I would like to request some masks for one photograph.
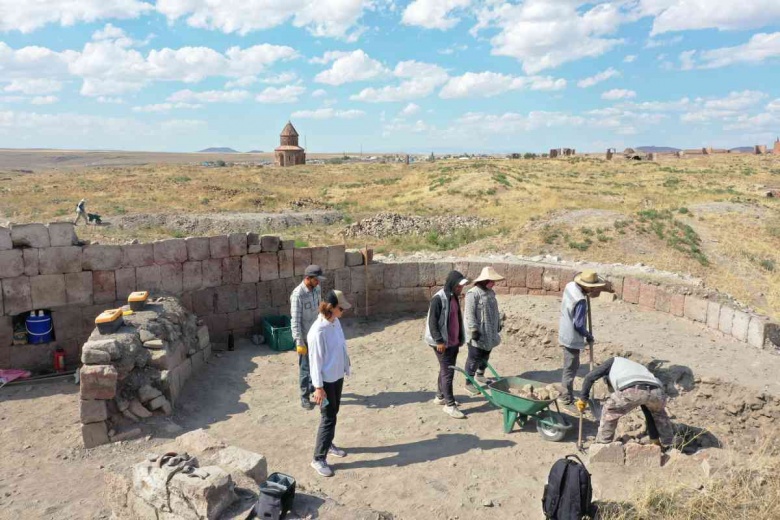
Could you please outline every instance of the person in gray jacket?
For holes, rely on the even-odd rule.
[[[576,275],[574,281],[568,283],[563,292],[559,324],[559,343],[563,350],[563,361],[562,380],[563,394],[561,398],[563,404],[570,405],[574,402],[573,389],[573,383],[580,365],[580,353],[587,347],[593,345],[594,339],[587,326],[588,302],[586,295],[597,293],[608,284],[592,270],[586,270]]]
[[[315,406],[309,399],[314,390],[311,379],[308,351],[307,334],[314,323],[317,319],[319,306],[321,302],[321,294],[320,281],[326,280],[321,267],[317,265],[310,265],[306,268],[303,281],[295,288],[290,297],[291,309],[291,327],[292,335],[296,345],[296,350],[299,357],[299,379],[301,406],[306,410],[312,410]]]
[[[466,416],[458,409],[453,393],[453,386],[454,370],[450,366],[455,366],[460,347],[465,343],[466,338],[459,298],[462,292],[463,287],[468,284],[468,279],[458,271],[454,270],[448,274],[444,287],[435,294],[430,302],[424,335],[426,343],[433,349],[439,363],[439,374],[437,380],[437,393],[433,403],[444,406],[444,412],[454,418],[462,419]]]
[[[474,287],[467,292],[466,297],[465,323],[468,340],[468,356],[465,367],[467,374],[476,378],[480,383],[485,381],[484,375],[492,349],[500,344],[501,340],[500,332],[502,328],[502,321],[493,287],[497,281],[504,280],[504,276],[499,275],[492,267],[488,266],[483,268],[479,276],[474,282]],[[470,395],[479,395],[479,390],[467,380],[465,388]]]

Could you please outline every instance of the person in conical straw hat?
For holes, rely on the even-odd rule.
[[[559,343],[563,350],[563,363],[562,380],[563,394],[560,400],[567,405],[572,404],[574,400],[573,383],[580,365],[580,353],[587,347],[593,345],[594,339],[587,326],[588,306],[587,295],[597,295],[608,283],[593,270],[585,270],[575,276],[574,281],[568,283],[563,292],[559,325]]]
[[[474,287],[467,292],[465,300],[465,314],[464,318],[468,341],[468,355],[466,363],[466,372],[480,382],[485,382],[485,371],[492,349],[500,344],[503,322],[493,288],[497,282],[505,279],[492,266],[485,266],[474,282]],[[467,380],[465,388],[470,395],[479,395],[479,390]]]

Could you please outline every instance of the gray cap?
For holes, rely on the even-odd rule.
[[[304,276],[309,277],[317,277],[321,281],[328,279],[324,275],[323,277],[323,272],[322,268],[318,265],[309,265],[305,270]]]

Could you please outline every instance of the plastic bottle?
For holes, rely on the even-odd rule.
[[[234,346],[234,337],[233,332],[230,332],[228,336],[228,351],[234,351],[235,347]]]

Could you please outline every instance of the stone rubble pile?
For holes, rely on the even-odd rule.
[[[113,334],[103,335],[96,328],[82,348],[82,363],[80,378],[82,436],[86,448],[136,437],[143,434],[139,424],[143,419],[158,415],[168,416],[184,384],[194,372],[199,370],[212,353],[207,326],[199,324],[196,316],[184,308],[178,298],[164,297],[147,304],[144,310],[124,317],[124,325]]]
[[[442,216],[428,217],[404,215],[389,212],[379,214],[352,224],[344,229],[343,235],[348,238],[352,238],[368,236],[380,238],[392,236],[407,235],[419,235],[434,232],[442,234],[448,234],[460,229],[475,229],[488,226],[495,222],[491,219],[486,219],[470,216]]]

